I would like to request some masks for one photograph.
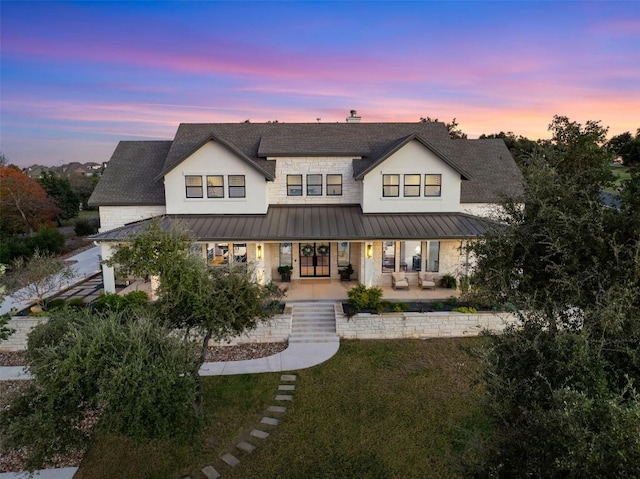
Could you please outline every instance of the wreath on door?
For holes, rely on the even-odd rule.
[[[302,255],[306,257],[314,255],[313,254],[313,246],[309,244],[305,244],[307,245],[302,246],[301,251]]]
[[[329,246],[325,245],[321,245],[316,248],[318,254],[322,256],[327,256],[329,253]]]

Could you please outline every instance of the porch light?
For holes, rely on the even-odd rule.
[[[260,260],[261,260],[263,256],[262,251],[262,245],[257,245],[257,259]]]
[[[369,243],[368,245],[367,243],[366,254],[366,255],[368,258],[372,258],[373,256],[373,244]]]

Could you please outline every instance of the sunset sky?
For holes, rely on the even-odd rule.
[[[0,149],[10,162],[23,167],[35,164],[58,165],[71,162],[108,161],[119,140],[172,139],[179,122],[262,122],[272,120],[288,122],[343,122],[351,109],[357,110],[363,122],[416,121],[425,116],[450,121],[453,117],[470,137],[507,130],[532,138],[549,138],[547,127],[555,113],[578,121],[601,120],[611,135],[640,128],[640,1],[620,2],[217,2],[16,2],[1,0],[0,5],[1,32]]]

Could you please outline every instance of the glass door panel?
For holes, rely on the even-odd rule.
[[[324,243],[300,243],[300,277],[328,277],[330,274],[330,244],[322,242]]]

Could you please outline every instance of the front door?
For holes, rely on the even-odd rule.
[[[330,243],[318,242],[320,243],[300,243],[300,277],[326,277],[330,276]]]

